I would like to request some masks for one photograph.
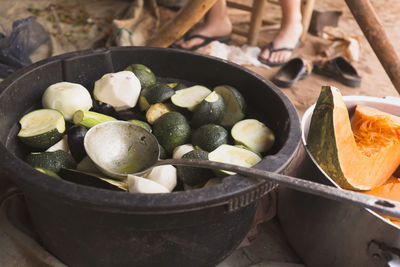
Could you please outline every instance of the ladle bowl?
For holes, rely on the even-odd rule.
[[[380,212],[390,216],[400,218],[400,202],[392,201],[348,190],[344,190],[310,181],[253,168],[249,168],[215,161],[192,159],[179,159],[159,160],[159,145],[156,137],[143,128],[126,121],[109,121],[98,124],[90,129],[85,136],[84,140],[84,144],[87,154],[103,173],[112,177],[125,180],[128,174],[142,175],[154,167],[160,165],[172,164],[173,165],[182,165],[231,171],[241,174],[247,177],[253,177],[265,179],[281,184],[293,189],[313,194],[340,201],[354,204]]]

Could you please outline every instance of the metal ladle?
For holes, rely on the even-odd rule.
[[[87,154],[103,173],[112,177],[123,180],[126,179],[128,174],[132,174],[140,176],[157,166],[164,165],[183,165],[188,166],[231,171],[245,176],[261,178],[289,187],[289,188],[335,200],[350,203],[382,213],[393,217],[400,218],[400,202],[390,200],[356,192],[337,188],[297,178],[253,168],[248,168],[235,165],[206,160],[192,159],[173,159],[159,160],[159,155],[160,151],[158,142],[154,135],[141,127],[125,121],[109,121],[97,125],[91,128],[87,133],[84,140],[84,144]]]

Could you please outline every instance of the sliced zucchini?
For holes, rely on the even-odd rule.
[[[189,87],[182,83],[169,83],[168,85],[175,91],[187,88]]]
[[[256,152],[262,153],[267,151],[271,148],[274,143],[275,139],[274,134],[265,124],[255,119],[247,119],[238,122],[233,126],[231,130],[231,134],[233,138],[237,144],[241,144],[247,147]]]
[[[153,127],[153,132],[161,146],[163,146],[167,153],[172,153],[173,149],[178,146],[184,144],[188,143],[189,139],[190,139],[191,129],[185,117],[181,114],[177,112],[172,111],[163,115],[154,122]]]
[[[183,145],[178,146],[173,150],[172,157],[174,159],[178,159],[182,158],[183,155],[195,149],[193,145],[191,144],[185,144]]]
[[[221,145],[216,149],[208,154],[208,158],[210,161],[214,161],[232,164],[245,167],[251,167],[263,159],[257,155],[257,154],[249,150],[229,145]],[[221,171],[227,174],[231,175],[236,174],[233,172],[222,170]]]
[[[26,162],[35,168],[41,168],[49,170],[58,173],[61,168],[76,169],[76,163],[74,159],[71,154],[62,150],[58,150],[53,152],[33,152],[28,155],[26,159]]]
[[[129,66],[125,69],[125,70],[133,72],[139,80],[141,84],[142,88],[148,87],[156,82],[156,78],[153,72],[146,66],[142,64],[133,64]]]
[[[175,167],[171,165],[162,165],[164,166],[159,166],[155,167],[151,170],[149,174],[146,175],[146,178],[153,181],[158,183],[166,187],[169,191],[170,192],[174,189],[177,183],[177,171]]]
[[[214,176],[213,171],[203,168],[191,167],[178,165],[177,168],[178,178],[185,184],[192,186],[203,186],[208,180]],[[187,153],[182,156],[183,159],[199,159],[208,160],[208,152],[200,149],[196,149]]]
[[[243,119],[245,115],[246,103],[244,98],[238,90],[231,86],[225,85],[214,87],[214,91],[221,95],[224,100],[225,106],[225,111],[224,116],[220,124],[225,127],[230,127],[234,125],[238,121]]]
[[[41,150],[45,150],[59,141],[65,131],[65,121],[62,113],[56,110],[52,109],[41,109],[30,112],[22,117],[19,122],[21,124],[21,128],[17,136],[18,136],[23,143],[32,148]]]
[[[212,123],[219,124],[222,120],[224,116],[225,110],[225,106],[223,98],[216,92],[212,92],[204,99],[202,101],[195,109],[191,121],[193,128],[197,128],[203,125]]]
[[[193,111],[200,102],[211,93],[211,90],[203,86],[199,85],[196,85],[194,86],[176,91],[174,95],[171,98],[172,103],[177,106],[179,107],[189,109],[187,110]]]
[[[228,144],[229,140],[229,135],[227,131],[221,126],[214,124],[206,124],[197,129],[193,131],[192,138],[192,144],[199,147],[204,150],[210,152],[214,150],[221,145]]]
[[[146,122],[139,120],[128,120],[128,122],[130,122],[143,128],[149,132],[151,133],[152,131],[152,127]]]
[[[129,174],[128,173],[127,179],[129,190],[129,192],[134,193],[169,193],[170,191],[164,186],[151,180],[141,177]]]
[[[149,124],[153,124],[157,119],[166,113],[167,113],[171,111],[168,106],[162,103],[157,103],[152,105],[148,108],[148,109],[146,113],[146,119]]]
[[[164,102],[170,98],[175,92],[173,89],[166,84],[159,83],[155,83],[143,89],[140,95],[139,103],[139,107],[141,111],[143,111],[147,109],[151,105],[156,103],[160,103]]]
[[[116,120],[115,118],[99,113],[90,111],[80,110],[79,110],[74,113],[73,120],[74,124],[78,124],[85,127],[90,128],[102,122],[114,120]]]

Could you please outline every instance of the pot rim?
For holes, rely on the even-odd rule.
[[[0,155],[4,155],[0,165],[0,170],[18,185],[22,187],[23,191],[29,195],[31,191],[43,198],[51,199],[55,197],[66,202],[72,201],[82,203],[91,209],[106,210],[114,212],[153,214],[177,213],[219,206],[226,206],[231,210],[248,205],[273,189],[276,185],[265,180],[251,179],[239,175],[235,175],[225,178],[221,184],[205,188],[161,194],[134,194],[94,188],[73,183],[63,180],[55,179],[37,171],[21,159],[8,151],[4,144],[0,142]],[[68,53],[42,60],[15,72],[6,78],[0,85],[0,99],[8,87],[25,75],[33,71],[38,67],[56,61],[70,60],[75,57],[106,53],[111,53],[115,51],[130,51],[134,50],[139,52],[150,51],[168,51],[168,53],[184,53],[194,57],[201,57],[208,60],[222,62],[240,70],[260,80],[278,96],[287,110],[289,123],[288,136],[282,147],[276,154],[268,155],[254,167],[261,169],[265,169],[276,172],[283,172],[294,156],[301,143],[300,119],[294,106],[286,95],[272,83],[254,72],[229,61],[192,52],[166,48],[146,47],[113,47],[100,49],[92,49]]]

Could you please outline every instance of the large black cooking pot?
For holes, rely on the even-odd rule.
[[[180,79],[212,87],[223,84],[229,84],[241,91],[248,103],[250,116],[262,120],[275,132],[276,142],[270,154],[254,167],[275,172],[285,172],[299,147],[301,134],[298,116],[294,107],[285,95],[272,84],[254,73],[229,62],[198,54],[169,49],[138,47],[123,47],[98,50],[93,50],[71,53],[44,60],[15,73],[0,84],[0,175],[15,182],[25,194],[26,202],[35,227],[44,246],[62,261],[71,266],[211,266],[223,260],[239,245],[249,229],[259,198],[275,187],[270,183],[237,175],[226,178],[221,184],[209,188],[165,194],[133,194],[96,189],[53,178],[36,171],[22,160],[26,153],[16,137],[19,128],[18,121],[27,111],[40,107],[42,93],[51,84],[62,81],[79,83],[91,90],[95,81],[106,73],[120,71],[133,62],[148,65],[158,77],[165,80]]]

